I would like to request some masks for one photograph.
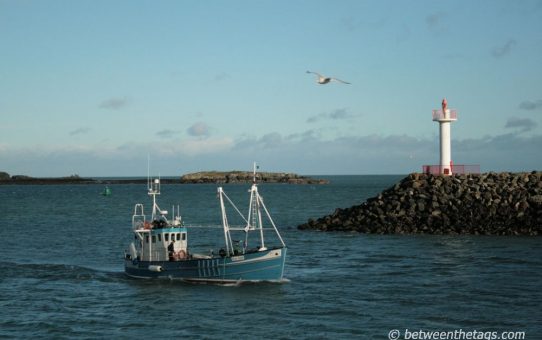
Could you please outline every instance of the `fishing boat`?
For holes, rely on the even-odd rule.
[[[219,227],[224,236],[224,244],[206,253],[192,252],[192,239],[189,246],[189,231],[193,228],[205,228],[205,226],[186,226],[177,209],[177,215],[173,208],[172,219],[167,218],[168,211],[161,210],[156,201],[157,196],[160,195],[160,179],[155,179],[148,187],[148,194],[152,199],[152,212],[148,219],[145,214],[143,204],[139,203],[135,205],[132,220],[134,239],[125,253],[125,273],[132,278],[161,278],[191,282],[226,284],[248,282],[282,282],[287,248],[258,191],[256,180],[256,165],[254,165],[254,176],[250,191],[249,209],[246,219],[221,187],[216,188],[222,220]],[[226,206],[235,209],[245,225],[234,226],[229,224]],[[266,243],[264,237],[267,233],[273,233],[275,245],[271,246]],[[242,236],[238,241],[232,237],[233,232]],[[216,232],[216,227],[209,226],[209,230]]]

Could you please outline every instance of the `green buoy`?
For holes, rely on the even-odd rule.
[[[113,193],[112,192],[110,188],[106,186],[103,192],[102,193],[103,196],[109,196]]]

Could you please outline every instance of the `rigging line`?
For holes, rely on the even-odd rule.
[[[247,220],[235,205],[230,199],[224,191],[222,191],[222,192],[228,201],[238,213],[245,222],[248,223],[248,221]]]
[[[190,228],[209,229],[223,229],[223,225],[184,225],[183,228]],[[245,231],[245,227],[243,226],[237,226],[231,227],[233,226],[228,226],[228,229],[234,231]],[[275,228],[271,227],[264,227],[261,229],[268,230],[275,230]]]
[[[281,242],[284,247],[285,245],[285,244],[276,226],[267,209],[263,201],[264,200],[261,200],[262,207],[263,207],[265,212],[275,231]]]

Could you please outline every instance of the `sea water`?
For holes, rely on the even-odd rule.
[[[165,280],[137,280],[126,277],[123,272],[123,255],[132,239],[131,220],[134,203],[145,203],[146,214],[151,212],[145,184],[110,185],[112,196],[102,196],[103,187],[99,185],[0,185],[0,338],[129,338],[142,337],[165,338],[262,338],[267,339],[334,338],[387,339],[391,331],[440,331],[525,332],[525,339],[542,339],[542,247],[539,237],[400,235],[368,235],[352,233],[327,233],[296,230],[297,225],[333,212],[338,207],[345,208],[357,204],[391,186],[404,176],[330,176],[330,185],[304,185],[260,184],[260,192],[289,249],[285,269],[285,282],[278,284],[264,283],[227,286],[197,285]],[[158,201],[164,211],[178,205],[185,224],[220,225],[220,215],[215,184],[196,185],[163,185]],[[203,241],[200,251],[222,246],[223,234],[219,228],[189,234],[189,243]],[[248,184],[224,185],[224,190],[244,213],[248,209]]]

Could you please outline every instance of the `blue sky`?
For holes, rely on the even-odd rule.
[[[202,170],[250,169],[252,161],[259,161],[263,170],[296,172],[304,174],[398,174],[421,171],[421,165],[438,163],[438,124],[431,120],[431,110],[438,108],[443,97],[458,111],[458,121],[452,125],[452,158],[455,164],[480,164],[482,171],[521,171],[542,170],[542,1],[227,1],[0,1],[0,171],[37,176],[135,176],[147,174],[147,154],[151,154],[152,170],[167,176]],[[318,85],[306,69],[349,81],[351,85],[336,83]]]

